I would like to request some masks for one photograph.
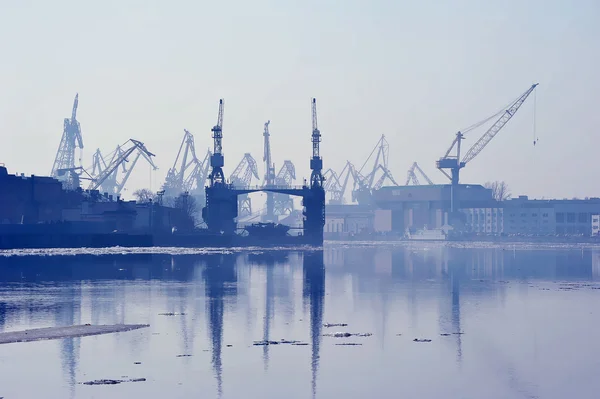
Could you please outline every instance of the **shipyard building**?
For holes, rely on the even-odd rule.
[[[193,230],[195,221],[182,209],[164,206],[156,203],[137,203],[133,201],[123,201],[116,197],[101,193],[96,190],[85,191],[80,189],[74,190],[65,190],[61,181],[50,177],[29,176],[9,174],[6,167],[0,165],[0,234],[25,233],[34,228],[39,229],[42,224],[55,231],[68,227],[71,232],[93,233],[108,232],[146,233],[161,231],[170,231],[174,228],[180,230]]]
[[[597,235],[600,228],[600,198],[547,200],[529,199],[526,195],[504,201],[497,201],[493,199],[492,191],[480,185],[457,185],[453,198],[451,185],[424,185],[416,186],[384,187],[373,192],[373,205],[331,205],[327,207],[326,236],[331,237],[364,233],[393,234],[403,234],[407,230],[413,230],[442,228],[449,224],[449,215],[453,199],[459,216],[458,229],[466,233],[496,235],[500,234],[511,235]],[[593,230],[594,219],[597,227]]]

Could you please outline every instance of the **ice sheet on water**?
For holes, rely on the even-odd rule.
[[[134,324],[132,325],[120,324],[114,325],[79,325],[59,327],[52,327],[0,333],[0,344],[46,340],[79,337],[112,333],[129,331],[150,326],[146,324]]]
[[[358,240],[354,241],[331,241],[325,240],[325,247],[347,248],[368,247],[399,247],[417,250],[430,250],[443,247],[454,248],[477,249],[488,249],[517,250],[565,250],[582,249],[599,248],[600,244],[592,243],[578,243],[524,242],[497,242],[475,241],[442,241],[438,242],[430,241],[425,242],[421,241],[362,241]]]
[[[345,338],[353,336],[362,337],[367,337],[372,336],[372,333],[358,333],[340,332],[336,332],[334,333],[329,333],[323,334],[323,336],[339,338]]]
[[[114,385],[119,384],[125,382],[142,382],[146,381],[146,378],[135,378],[131,379],[103,379],[99,380],[87,381],[79,384],[88,385]]]
[[[274,251],[315,251],[322,248],[303,245],[302,246],[264,247],[242,247],[220,248],[192,248],[170,247],[121,247],[99,248],[59,248],[37,249],[22,249],[0,250],[0,256],[8,257],[15,256],[66,256],[89,255],[101,256],[104,255],[129,255],[133,254],[174,255],[193,255],[216,254],[249,253],[262,253]]]

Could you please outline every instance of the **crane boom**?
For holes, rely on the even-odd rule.
[[[194,183],[197,190],[203,190],[206,179],[208,178],[210,166],[210,159],[212,154],[209,148],[202,162],[197,162],[192,171],[186,179],[184,180],[181,192],[188,192],[192,191],[194,187]]]
[[[77,142],[77,146],[79,149],[83,149],[83,142],[81,132],[79,127],[79,123],[77,122],[76,117],[78,106],[78,94],[77,92],[74,101],[72,112],[71,124],[76,125],[78,126],[75,128],[73,128],[75,136]]]
[[[485,147],[514,115],[537,86],[538,84],[534,84],[514,102],[503,112],[501,116],[471,148],[466,153],[461,163],[465,165],[479,154]]]
[[[129,139],[132,143],[131,147],[123,151],[119,156],[114,158],[106,168],[97,176],[93,178],[87,190],[94,190],[98,189],[107,178],[124,162],[126,162],[128,157],[137,149],[148,159],[155,155],[148,151],[142,142],[133,139]]]
[[[429,185],[433,185],[434,183],[432,181],[425,173],[415,161],[407,173],[407,177],[405,185],[409,185],[411,182],[415,185],[420,185],[420,183],[417,175],[416,172],[419,172],[424,179],[426,180]]]
[[[463,131],[469,131],[482,125],[500,114],[500,117],[468,151],[462,159],[460,158],[461,150],[461,143],[464,138],[464,134],[460,131],[456,133],[456,136],[450,148],[446,151],[445,155],[436,162],[436,167],[450,179],[453,186],[457,186],[459,183],[460,170],[465,167],[467,163],[474,159],[497,134],[515,114],[538,84],[537,83],[532,85],[529,89],[513,102],[505,109],[468,128]],[[455,155],[450,155],[455,148],[456,150]],[[450,170],[450,174],[445,171],[445,169]]]
[[[249,187],[253,176],[257,179],[259,178],[256,160],[252,157],[250,153],[245,153],[244,156],[237,166],[234,171],[230,176],[230,182],[235,185],[240,187],[245,188]]]

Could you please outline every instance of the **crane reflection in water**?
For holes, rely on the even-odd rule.
[[[166,365],[171,360],[156,348],[172,341],[181,353],[195,355],[177,362],[181,374],[206,364],[212,372],[208,377],[215,382],[216,397],[232,396],[240,389],[240,362],[261,362],[260,373],[250,366],[244,366],[244,373],[265,381],[290,367],[301,381],[296,388],[310,390],[312,396],[331,387],[327,377],[337,361],[331,351],[335,344],[323,335],[323,321],[348,321],[353,329],[363,328],[375,334],[363,341],[365,351],[370,342],[376,342],[384,356],[400,342],[396,335],[399,318],[406,329],[433,326],[437,332],[451,334],[440,343],[454,354],[454,363],[458,367],[473,361],[474,351],[463,350],[466,341],[472,346],[475,337],[458,335],[478,311],[472,303],[484,303],[491,310],[497,300],[502,304],[510,293],[509,282],[528,285],[539,283],[597,281],[600,276],[600,252],[596,250],[509,250],[498,248],[465,248],[440,246],[375,247],[328,247],[324,250],[306,251],[269,251],[191,255],[65,256],[16,256],[0,258],[0,331],[91,322],[95,324],[149,321],[151,328],[134,339],[134,334],[125,333],[102,337],[102,342],[119,349],[110,356],[133,356],[147,352]],[[77,397],[77,384],[89,370],[89,349],[95,342],[93,338],[70,338],[46,343],[57,346],[59,357],[51,361],[62,365],[63,381],[56,384],[68,388],[63,397]],[[252,340],[277,340],[282,330],[306,340],[308,352],[268,346],[253,347]],[[482,347],[511,371],[510,382],[520,389],[527,389],[526,379],[516,373],[516,361],[488,342]],[[165,329],[160,342],[151,338],[156,325]],[[171,318],[159,318],[157,308],[182,315]],[[236,344],[225,357],[224,334]],[[324,320],[324,314],[346,316],[352,320]],[[31,364],[29,372],[34,377],[45,370]],[[203,343],[208,344],[209,358],[202,357]],[[13,370],[0,365],[0,372],[10,375]],[[305,379],[300,377],[302,369],[310,372]],[[310,323],[300,322],[305,313]],[[14,348],[29,348],[24,343]],[[322,367],[329,372],[320,375]]]

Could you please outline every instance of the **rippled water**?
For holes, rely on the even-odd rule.
[[[107,335],[0,345],[0,398],[188,398],[377,398],[597,398],[600,394],[600,342],[598,338],[600,293],[600,249],[588,248],[512,246],[506,247],[423,245],[377,245],[364,243],[348,245],[326,245],[324,250],[298,250],[189,251],[179,256],[175,250],[120,254],[119,250],[105,253],[52,252],[50,257],[18,252],[0,256],[0,331],[14,331],[29,328],[81,324],[148,323],[150,328]],[[118,385],[90,386],[79,383],[104,378],[146,378],[146,382],[126,382]],[[308,345],[281,344],[255,347],[254,341],[298,340]],[[373,335],[338,338],[324,335],[338,332],[369,333]],[[323,327],[327,323],[348,323],[343,327]]]

